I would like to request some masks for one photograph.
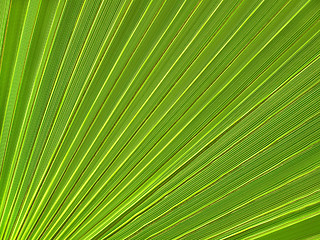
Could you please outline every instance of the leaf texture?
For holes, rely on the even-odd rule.
[[[0,15],[0,132],[0,239],[7,239],[273,239],[320,239],[320,2],[316,0],[303,1],[299,0],[112,0],[1,0]]]

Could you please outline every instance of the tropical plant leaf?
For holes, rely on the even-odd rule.
[[[320,239],[320,12],[320,0],[282,0],[98,0],[1,0],[0,51],[0,81],[1,85],[0,106],[0,220],[0,239],[233,239]]]

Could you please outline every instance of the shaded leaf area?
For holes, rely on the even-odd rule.
[[[0,48],[0,130],[0,239],[282,239],[320,239],[319,217],[320,210],[320,2],[316,0],[232,0],[94,0],[1,0]]]

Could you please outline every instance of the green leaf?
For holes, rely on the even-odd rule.
[[[316,0],[253,0],[182,0],[178,1],[164,0],[49,0],[2,0],[0,11],[0,165],[0,239],[237,239],[318,239],[320,235],[319,221],[320,207],[320,2]]]

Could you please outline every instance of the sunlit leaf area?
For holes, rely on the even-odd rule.
[[[109,239],[160,240],[183,239],[194,240],[207,239],[320,240],[320,0],[0,0],[0,240],[96,240]]]

